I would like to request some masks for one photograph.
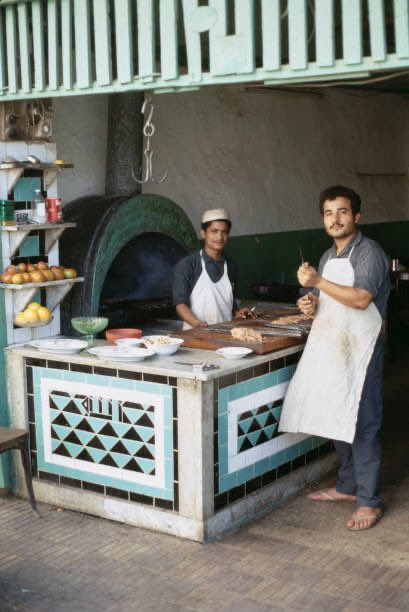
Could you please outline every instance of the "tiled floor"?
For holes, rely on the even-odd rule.
[[[202,545],[72,512],[41,505],[42,520],[34,519],[26,501],[0,497],[0,610],[48,610],[54,612],[74,611],[155,612],[212,611],[258,612],[280,610],[346,611],[351,612],[399,610],[409,611],[409,466],[408,355],[389,358],[385,385],[384,470],[385,517],[375,529],[362,533],[350,533],[344,525],[353,507],[347,503],[338,504],[311,502],[300,495],[277,508],[266,516],[246,525],[210,544]]]

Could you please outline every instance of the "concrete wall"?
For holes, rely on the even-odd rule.
[[[362,223],[379,223],[409,219],[408,187],[409,133],[409,106],[406,99],[396,95],[346,94],[329,90],[323,94],[299,93],[280,93],[269,90],[247,92],[228,88],[219,88],[190,93],[154,96],[156,132],[152,140],[154,174],[160,176],[167,167],[170,176],[164,184],[146,186],[143,192],[163,195],[180,204],[197,228],[203,209],[224,205],[233,215],[233,236],[280,232],[321,227],[321,221],[317,208],[317,195],[323,187],[340,182],[358,189],[364,200]],[[75,170],[61,173],[60,192],[65,201],[90,193],[104,193],[107,104],[106,95],[55,100],[55,138],[59,157],[75,163]]]
[[[155,151],[154,166],[158,173],[165,163],[169,170],[169,179],[162,185],[150,185],[148,191],[164,195],[178,202],[190,215],[197,226],[202,209],[221,205],[229,209],[233,216],[233,236],[320,227],[321,221],[317,208],[317,198],[321,189],[331,184],[342,183],[355,188],[362,196],[365,203],[362,220],[364,224],[409,219],[408,184],[407,172],[409,164],[408,135],[409,107],[407,100],[395,95],[349,95],[330,91],[322,95],[294,93],[281,94],[266,90],[252,93],[224,88],[180,95],[155,96],[155,105],[157,130],[153,142]]]
[[[60,173],[58,179],[58,188],[60,197],[66,202],[82,196],[93,194],[103,194],[105,190],[105,179],[107,108],[108,97],[103,95],[95,96],[77,96],[66,98],[57,98],[53,99],[54,119],[53,139],[57,144],[57,150],[58,158],[74,164],[74,168],[65,170]]]

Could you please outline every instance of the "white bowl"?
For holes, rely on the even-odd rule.
[[[106,361],[125,362],[132,362],[141,361],[147,357],[154,355],[154,351],[149,348],[114,346],[106,346],[91,348],[88,352],[95,355],[99,358]]]
[[[120,338],[122,339],[117,339],[115,342],[116,346],[127,347],[139,347],[143,343],[143,339],[139,338]]]
[[[170,355],[175,353],[179,348],[181,344],[183,344],[184,340],[179,338],[174,338],[169,336],[163,335],[152,335],[150,336],[146,336],[142,338],[143,343],[148,347],[158,354],[163,355]]]
[[[222,356],[227,359],[240,359],[253,352],[253,350],[245,347],[238,347],[230,346],[228,347],[224,347],[216,350],[216,353]]]

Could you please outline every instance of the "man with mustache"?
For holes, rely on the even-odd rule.
[[[345,526],[354,531],[372,528],[383,515],[379,490],[379,474],[381,458],[380,433],[382,418],[382,388],[383,344],[380,335],[382,321],[385,317],[390,286],[388,257],[377,243],[363,236],[357,225],[360,218],[361,201],[359,195],[349,188],[337,185],[326,189],[320,194],[320,209],[327,234],[333,238],[334,244],[321,258],[318,271],[307,263],[300,266],[297,274],[301,286],[314,289],[299,299],[298,304],[304,314],[314,315],[314,320],[304,352],[286,394],[280,424],[280,431],[307,433],[333,439],[340,461],[336,487],[311,493],[308,498],[317,501],[350,501],[356,503],[357,509]]]

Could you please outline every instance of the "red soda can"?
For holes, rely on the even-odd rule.
[[[46,198],[47,214],[47,222],[54,222],[62,220],[62,198]]]

